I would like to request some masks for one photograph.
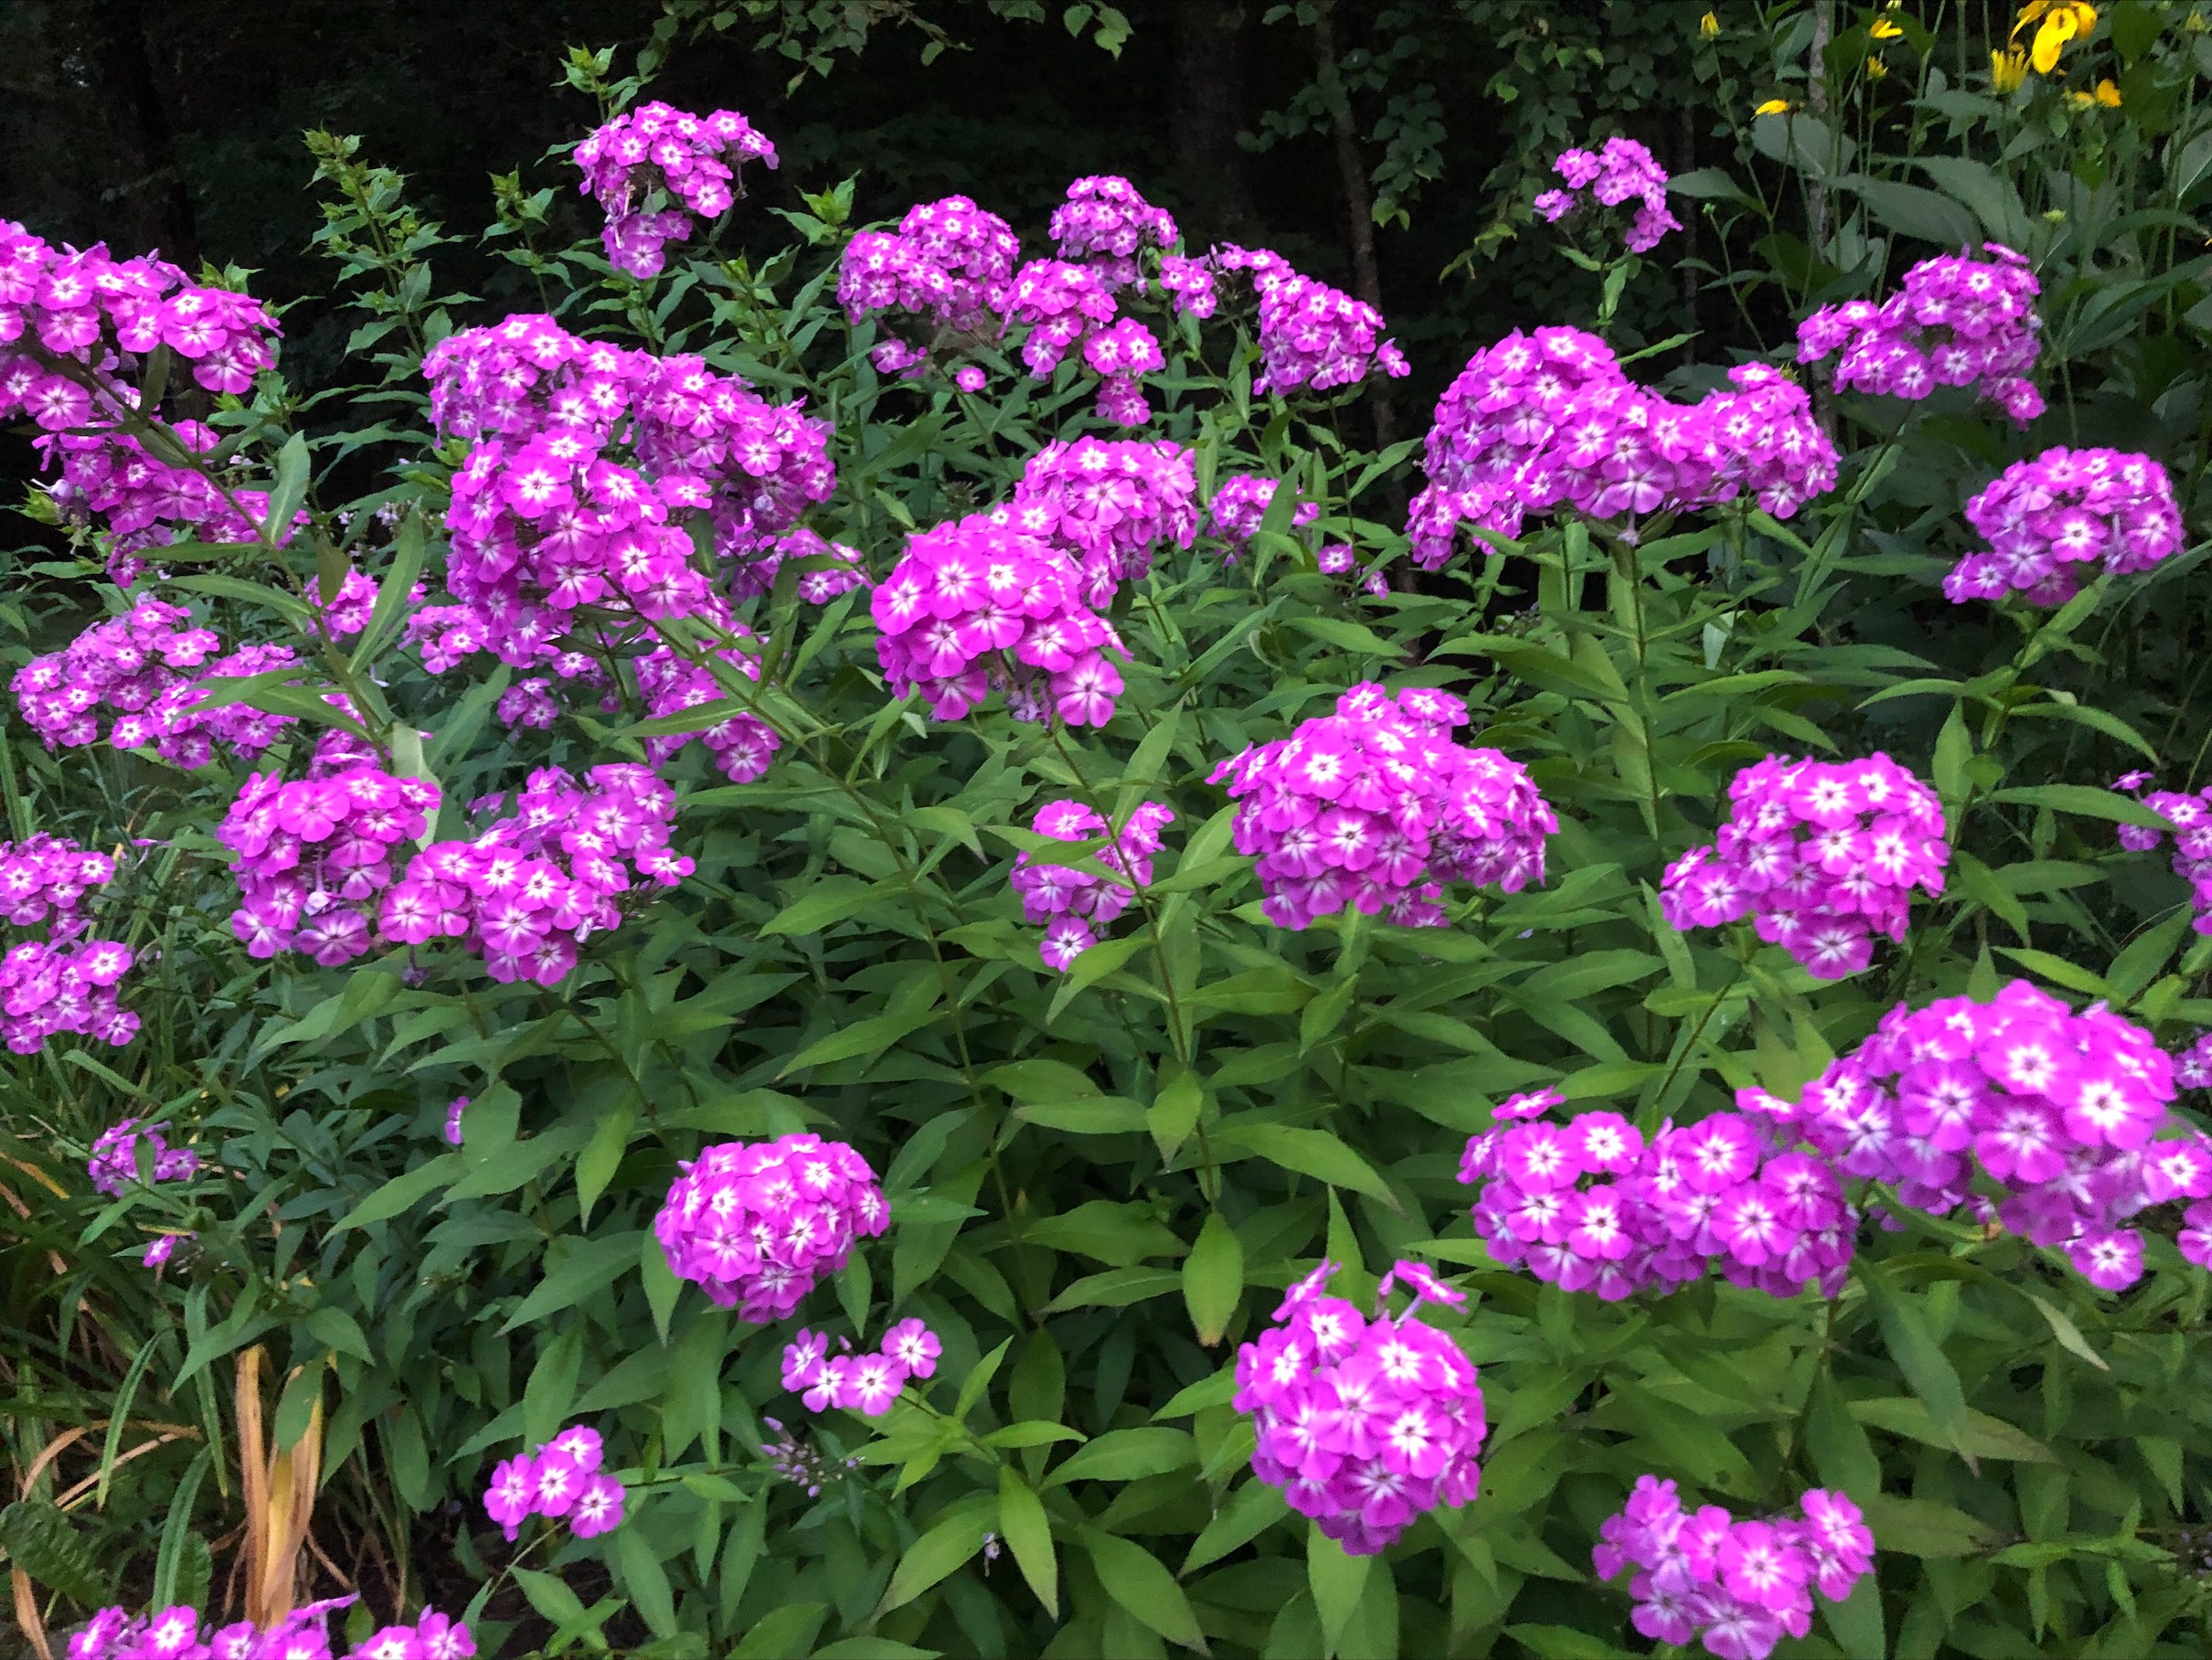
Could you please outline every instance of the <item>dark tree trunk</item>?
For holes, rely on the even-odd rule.
[[[1248,112],[1245,38],[1250,9],[1239,0],[1178,0],[1173,8],[1175,68],[1171,98],[1172,137],[1177,192],[1186,206],[1185,231],[1193,249],[1221,239],[1250,240],[1258,222],[1246,153],[1237,140]]]
[[[1349,250],[1356,296],[1384,313],[1374,237],[1371,192],[1347,93],[1343,84],[1335,34],[1335,0],[1320,0],[1315,8],[1313,40],[1318,80],[1331,113],[1335,154],[1346,210]],[[1377,444],[1384,447],[1394,442],[1397,425],[1394,406],[1387,392],[1377,389],[1373,401]]]

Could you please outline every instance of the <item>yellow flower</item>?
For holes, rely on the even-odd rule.
[[[1903,31],[1898,24],[1885,16],[1877,20],[1869,27],[1869,35],[1874,40],[1884,40],[1902,37]]]
[[[2094,29],[2098,17],[2097,8],[2086,0],[2030,0],[2021,10],[2012,34],[2015,39],[2032,24],[2037,27],[2029,59],[2037,73],[2048,74],[2056,68],[2062,51],[2070,41],[2086,36]]]
[[[1870,57],[1866,59],[1864,67],[1866,77],[1871,80],[1877,80],[1886,78],[1888,72],[1887,64],[1879,57]]]
[[[2077,107],[2089,108],[2101,105],[2108,108],[2119,108],[2122,102],[2122,95],[2114,81],[2108,78],[2099,81],[2091,91],[2068,91],[2067,97],[2069,102]]]
[[[1717,37],[1720,31],[1720,24],[1715,13],[1709,11],[1701,16],[1698,27],[1700,36],[1708,39]]]
[[[2007,50],[1992,50],[1991,57],[1993,90],[2000,96],[2009,95],[2019,88],[2026,79],[2027,65],[2026,53],[2018,48]]]
[[[1797,106],[1792,101],[1775,97],[1761,103],[1753,110],[1754,117],[1789,113]]]

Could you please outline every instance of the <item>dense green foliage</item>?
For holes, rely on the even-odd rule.
[[[667,767],[696,872],[548,990],[490,985],[463,959],[423,976],[402,952],[324,971],[250,961],[230,935],[232,876],[211,832],[241,773],[221,761],[192,774],[101,748],[50,754],[11,715],[0,750],[11,831],[154,845],[102,901],[114,937],[156,955],[135,986],[147,1026],[120,1052],[51,1044],[0,1070],[1,1549],[56,1631],[103,1601],[218,1601],[239,1522],[239,1356],[260,1345],[282,1380],[268,1396],[274,1444],[322,1415],[311,1578],[379,1609],[470,1603],[484,1653],[1540,1655],[1636,1653],[1623,1597],[1591,1581],[1599,1520],[1654,1470],[1741,1511],[1777,1507],[1815,1483],[1851,1493],[1877,1530],[1879,1575],[1781,1654],[1800,1656],[2200,1654],[2212,1635],[2200,1534],[2212,1504],[2211,1284],[2154,1237],[2150,1274],[2119,1296],[2092,1291],[2054,1250],[1908,1212],[1893,1232],[1866,1229],[1851,1287],[1833,1301],[1762,1295],[1717,1282],[1619,1305],[1539,1286],[1471,1237],[1457,1162],[1512,1091],[1550,1085],[1650,1127],[1725,1108],[1746,1084],[1791,1094],[1888,1010],[2019,976],[2125,1011],[2170,1045],[2212,1023],[2212,946],[2162,857],[2123,853],[2111,833],[2143,811],[2106,786],[2144,766],[2173,788],[2212,782],[2212,575],[2194,548],[2142,577],[2100,580],[2056,612],[1951,604],[1934,584],[1971,543],[1959,509],[2005,463],[2047,445],[2109,443],[2164,460],[2194,527],[2212,430],[2212,51],[2200,15],[2125,0],[2062,70],[2004,99],[1989,88],[2009,17],[1634,7],[1632,31],[1524,1],[1376,8],[1334,68],[1258,126],[1294,143],[1343,97],[1368,148],[1371,219],[1418,225],[1461,197],[1453,293],[1405,335],[1424,389],[1542,297],[1546,322],[1620,302],[1612,335],[1639,374],[1702,390],[1818,303],[1885,293],[1914,260],[1984,237],[2019,248],[2041,281],[2049,412],[2031,433],[1959,399],[1823,402],[1846,456],[1838,489],[1785,525],[1740,505],[1686,518],[1640,547],[1569,522],[1408,581],[1401,529],[1419,419],[1401,388],[1387,444],[1370,398],[1255,398],[1250,341],[1213,360],[1178,343],[1153,427],[1194,450],[1201,484],[1264,472],[1322,510],[1319,535],[1398,585],[1381,598],[1316,569],[1289,489],[1250,556],[1169,552],[1115,611],[1134,666],[1112,723],[1095,732],[1028,728],[993,708],[957,724],[892,698],[862,595],[757,612],[759,685],[727,677],[784,747],[765,779],[730,784],[694,748]],[[558,164],[498,180],[498,214],[481,248],[407,207],[407,183],[343,141],[315,140],[325,278],[348,310],[349,351],[310,398],[270,378],[209,416],[265,487],[303,434],[316,536],[402,593],[435,571],[454,452],[425,432],[425,343],[505,308],[556,308],[570,330],[696,353],[835,421],[835,497],[809,516],[882,575],[914,529],[998,501],[1048,440],[1084,429],[1089,394],[1066,377],[981,397],[877,377],[828,297],[837,248],[908,199],[788,159],[793,208],[741,218],[750,257],[694,246],[644,285],[614,273],[569,220]],[[1365,680],[1451,687],[1476,710],[1475,738],[1528,764],[1563,825],[1531,889],[1458,899],[1439,931],[1331,918],[1303,933],[1262,920],[1213,769]],[[1228,1404],[1234,1348],[1323,1255],[1373,1277],[1398,1257],[1427,1258],[1474,1295],[1440,1317],[1482,1369],[1492,1427],[1480,1496],[1368,1563],[1311,1541],[1252,1477],[1250,1423]],[[764,1416],[804,1417],[776,1375],[783,1334],[740,1324],[669,1274],[647,1228],[678,1164],[707,1141],[813,1128],[851,1142],[884,1177],[894,1223],[806,1310],[816,1325],[924,1315],[947,1346],[937,1380],[882,1421],[806,1421],[833,1463],[821,1496],[776,1479],[760,1455]],[[1956,850],[1948,891],[1865,974],[1820,984],[1748,933],[1678,933],[1659,918],[1664,867],[1724,814],[1730,777],[1767,752],[1888,751],[1942,794]],[[1676,212],[1697,221],[1680,270],[1559,263],[1526,199],[1550,152],[1612,121],[1640,133],[1656,112],[1695,107]],[[1121,932],[1062,978],[1042,966],[1005,880],[1038,803],[1172,805],[1168,851]],[[489,718],[508,676],[432,676],[387,638],[346,676],[373,678],[452,803],[514,786],[529,768],[637,757],[657,727],[631,707],[514,733]],[[600,1424],[632,1488],[632,1519],[603,1538],[510,1553],[482,1518],[491,1462],[580,1418]],[[90,536],[25,554],[0,601],[12,665],[101,607]],[[172,584],[232,634],[289,633],[309,554],[214,558]],[[83,1157],[127,1115],[165,1118],[208,1173],[109,1199],[89,1193]],[[1484,59],[1506,152],[1463,176],[1445,164],[1470,35],[1510,56]],[[198,1238],[154,1279],[135,1260],[155,1230]],[[677,74],[706,7],[676,7],[661,44]],[[627,95],[610,63],[571,59],[585,93]],[[440,1139],[448,1101],[474,1100],[464,1146]],[[2109,75],[2117,108],[2068,96]]]

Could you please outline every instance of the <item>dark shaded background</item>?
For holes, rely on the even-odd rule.
[[[287,308],[287,372],[314,383],[335,363],[336,323],[320,298],[328,274],[306,247],[318,218],[300,133],[315,125],[363,135],[362,157],[409,174],[411,197],[466,244],[439,252],[440,287],[522,303],[513,267],[480,257],[473,238],[491,216],[490,174],[523,168],[526,186],[558,185],[557,231],[589,236],[598,220],[548,146],[580,138],[596,118],[589,100],[557,84],[565,47],[613,45],[624,73],[661,13],[655,0],[0,0],[0,212],[52,239],[254,268],[256,292]],[[1122,172],[1178,215],[1194,243],[1225,236],[1275,246],[1317,275],[1358,289],[1345,159],[1371,167],[1390,92],[1355,94],[1360,128],[1345,149],[1322,131],[1289,138],[1257,154],[1241,143],[1315,78],[1314,30],[1263,21],[1260,0],[1138,0],[1124,6],[1135,33],[1116,59],[1058,25],[1002,22],[978,5],[925,5],[962,44],[924,67],[916,32],[879,27],[866,53],[787,91],[792,63],[764,49],[749,24],[680,44],[651,93],[688,108],[739,107],[779,144],[784,165],[756,193],[764,207],[858,173],[860,218],[894,218],[913,201],[961,190],[1006,216],[1039,252],[1046,216],[1076,175]],[[1392,73],[1389,88],[1438,78],[1447,131],[1443,176],[1415,203],[1412,226],[1374,232],[1382,305],[1418,365],[1414,395],[1424,403],[1469,353],[1512,325],[1560,314],[1559,282],[1577,279],[1532,239],[1468,275],[1442,271],[1499,209],[1499,175],[1529,143],[1529,106],[1484,98],[1484,83],[1511,61],[1500,19],[1552,27],[1529,0],[1437,0],[1392,6],[1345,0],[1334,9],[1335,50],[1350,68],[1417,42],[1427,57]],[[1683,40],[1695,0],[1568,0],[1555,9],[1599,39],[1619,38],[1620,62],[1587,71],[1593,105],[1611,105],[1679,168],[1699,139],[1677,112],[1635,107],[1665,70],[1623,27]],[[782,222],[759,211],[740,218],[765,246],[787,239]]]

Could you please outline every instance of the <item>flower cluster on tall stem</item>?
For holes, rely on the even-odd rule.
[[[1265,915],[1278,926],[1298,929],[1347,906],[1411,927],[1442,925],[1442,884],[1457,880],[1512,892],[1544,878],[1545,838],[1558,830],[1558,820],[1524,767],[1494,750],[1460,746],[1450,734],[1471,719],[1464,702],[1446,692],[1412,687],[1393,695],[1365,682],[1339,696],[1334,714],[1303,721],[1292,737],[1247,750],[1221,763],[1212,775],[1239,804],[1234,827],[1238,850],[1256,856]]]
[[[1175,816],[1170,809],[1153,802],[1139,803],[1121,827],[1109,835],[1105,823],[1093,809],[1076,800],[1052,802],[1038,809],[1030,828],[1064,842],[1107,838],[1096,858],[1125,879],[1116,881],[1026,853],[1017,855],[1009,882],[1021,899],[1025,920],[1045,927],[1040,952],[1047,966],[1063,973],[1099,939],[1097,931],[1119,917],[1135,897],[1135,889],[1152,881],[1151,857],[1161,849],[1160,831]]]
[[[1239,1346],[1233,1406],[1251,1415],[1256,1435],[1252,1471],[1353,1556],[1377,1554],[1430,1509],[1462,1506],[1474,1497],[1481,1478],[1476,1456],[1487,1431],[1477,1371],[1452,1338],[1418,1317],[1419,1303],[1463,1304],[1465,1294],[1443,1286],[1420,1264],[1399,1261],[1379,1285],[1372,1318],[1325,1290],[1338,1265],[1325,1261],[1290,1289],[1258,1341]],[[1401,1280],[1414,1294],[1414,1306],[1395,1318],[1387,1312],[1388,1293]]]
[[[2027,378],[2037,359],[2041,322],[2035,307],[2040,286],[2022,254],[1993,241],[1983,246],[1987,261],[1962,255],[1941,255],[1911,267],[1898,292],[1882,303],[1857,300],[1819,308],[1799,325],[1799,361],[1812,365],[1835,356],[1834,388],[1920,402],[1943,387],[1967,388],[2025,428],[2045,410],[2044,399]]]
[[[1534,208],[1546,221],[1556,223],[1579,212],[1638,203],[1624,236],[1625,247],[1633,253],[1649,252],[1667,231],[1681,229],[1667,206],[1668,174],[1643,144],[1619,135],[1607,139],[1597,152],[1571,147],[1557,155],[1552,167],[1566,187],[1547,190],[1535,197]]]
[[[0,958],[0,1041],[17,1055],[36,1053],[57,1033],[80,1033],[117,1048],[129,1043],[140,1029],[140,1016],[121,1005],[119,984],[136,962],[136,953],[123,942],[90,936],[91,921],[82,907],[90,891],[112,881],[116,867],[111,857],[41,832],[19,843],[0,843],[0,918],[13,930],[39,930],[44,937],[15,938]]]
[[[699,1283],[718,1305],[737,1308],[741,1319],[762,1325],[791,1314],[819,1278],[843,1268],[856,1240],[883,1234],[889,1208],[865,1158],[846,1144],[796,1132],[766,1144],[726,1143],[711,1146],[683,1165],[652,1226],[675,1276]]]
[[[1106,441],[1087,438],[1048,443],[1026,462],[1011,502],[994,516],[1066,552],[1082,570],[1082,600],[1094,610],[1106,608],[1122,584],[1142,578],[1162,545],[1188,548],[1196,530],[1196,484],[1190,451],[1172,442]]]
[[[1781,945],[1818,979],[1844,978],[1868,966],[1877,933],[1901,942],[1913,895],[1942,893],[1950,851],[1941,803],[1932,789],[1883,753],[1858,761],[1835,764],[1772,755],[1739,772],[1729,786],[1730,815],[1712,846],[1693,847],[1666,870],[1661,887],[1662,912],[1675,929],[1718,926],[1750,915],[1760,938]]]
[[[713,220],[730,208],[742,192],[741,166],[751,160],[773,170],[779,164],[775,146],[738,112],[718,109],[704,118],[654,100],[617,115],[578,144],[571,157],[583,175],[579,189],[600,202],[607,217],[601,238],[610,264],[637,278],[653,277],[664,269],[666,242],[689,239],[696,219]]]
[[[496,1464],[483,1499],[487,1513],[511,1542],[518,1537],[522,1523],[534,1516],[566,1521],[576,1537],[586,1539],[613,1530],[623,1519],[626,1492],[622,1483],[603,1471],[604,1448],[599,1431],[583,1424],[565,1429],[550,1442]]]
[[[1684,1510],[1674,1481],[1642,1475],[1623,1509],[1602,1523],[1592,1563],[1601,1580],[1612,1580],[1630,1569],[1634,1626],[1645,1638],[1677,1646],[1701,1637],[1707,1652],[1725,1660],[1766,1660],[1784,1636],[1803,1637],[1810,1632],[1815,1590],[1829,1601],[1843,1601],[1873,1564],[1874,1538],[1856,1504],[1841,1494],[1809,1488],[1799,1498],[1801,1516],[1738,1520],[1722,1506]]]
[[[2166,468],[2146,455],[2100,448],[2070,450],[2060,445],[2013,464],[1966,505],[1966,517],[1986,545],[1986,551],[1966,554],[1944,580],[1944,592],[1953,602],[1996,599],[2015,591],[2034,604],[2060,605],[2080,590],[2085,573],[2099,566],[2114,576],[2145,571],[2179,550],[2185,539],[2182,516]]]
[[[335,1649],[326,1630],[329,1614],[356,1603],[358,1596],[351,1594],[293,1610],[264,1629],[246,1620],[218,1626],[189,1605],[172,1606],[148,1615],[133,1616],[120,1606],[101,1609],[68,1643],[68,1660],[470,1660],[478,1651],[468,1625],[429,1608],[411,1622],[382,1626],[359,1644]]]

